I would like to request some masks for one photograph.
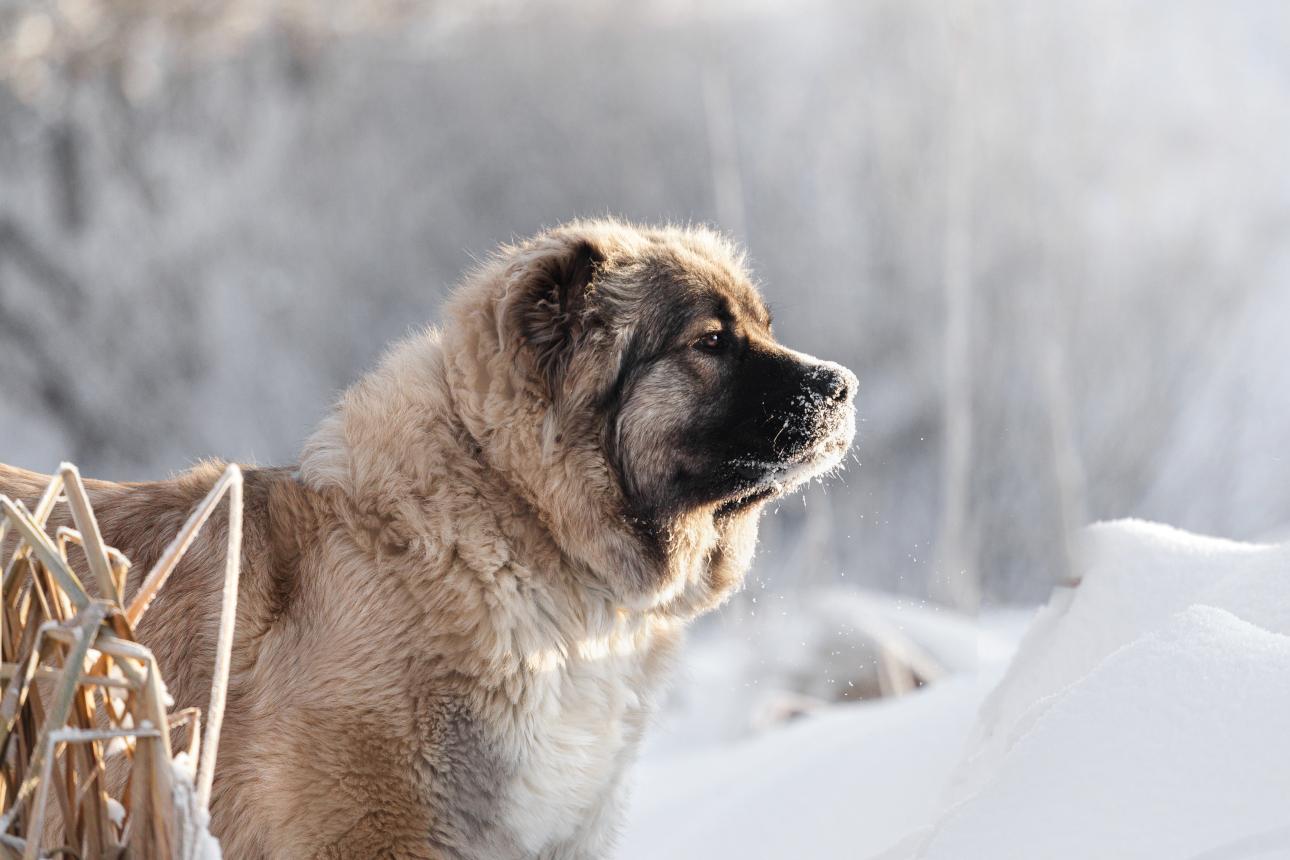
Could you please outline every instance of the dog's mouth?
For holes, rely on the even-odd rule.
[[[758,504],[769,500],[776,495],[776,489],[772,487],[761,487],[746,492],[722,503],[716,511],[716,519],[723,519],[751,508]]]
[[[717,516],[723,518],[749,509],[761,503],[789,494],[814,478],[822,476],[840,465],[851,443],[854,432],[854,420],[841,420],[816,443],[797,453],[780,459],[766,460],[745,458],[731,461],[729,467],[734,483],[729,495],[718,507]]]

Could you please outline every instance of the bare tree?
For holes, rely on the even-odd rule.
[[[973,279],[972,266],[973,124],[976,120],[968,61],[971,55],[961,44],[968,36],[966,22],[956,13],[948,13],[945,20],[946,56],[949,61],[947,119],[949,133],[945,135],[944,194],[944,231],[941,249],[944,304],[942,404],[942,444],[941,515],[936,574],[932,581],[933,595],[963,611],[976,612],[981,596],[971,517],[971,462],[973,454],[973,373],[972,313]]]

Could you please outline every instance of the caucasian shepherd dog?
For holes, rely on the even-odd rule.
[[[839,465],[853,438],[855,378],[847,369],[782,347],[737,251],[704,228],[639,228],[615,221],[580,221],[502,249],[458,288],[442,327],[402,342],[340,399],[291,468],[247,468],[243,577],[229,695],[212,805],[213,829],[229,858],[603,858],[611,854],[624,778],[686,623],[737,589],[753,555],[758,519],[765,504]],[[226,523],[217,517],[163,590],[138,632],[158,657],[178,706],[204,706],[216,635]],[[222,469],[211,463],[172,480],[139,484],[88,483],[106,541],[132,558],[138,582]],[[46,478],[0,466],[0,492],[33,503]]]

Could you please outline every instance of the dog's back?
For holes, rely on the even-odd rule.
[[[220,506],[172,575],[139,627],[139,638],[155,652],[178,707],[206,706],[220,601],[228,521],[224,504]],[[128,557],[132,565],[125,592],[128,600],[197,504],[204,498],[222,471],[223,464],[205,463],[172,479],[145,483],[116,483],[86,479],[85,484],[105,542]],[[234,666],[252,659],[248,635],[261,630],[285,609],[293,589],[289,553],[272,544],[274,498],[297,488],[286,469],[246,469],[242,572]],[[50,481],[50,477],[0,463],[0,493],[33,508]],[[58,526],[73,525],[66,505],[57,505],[46,527],[51,534]],[[87,589],[95,586],[79,553],[73,552],[71,560]],[[12,530],[0,548],[0,558],[8,559],[17,541]]]

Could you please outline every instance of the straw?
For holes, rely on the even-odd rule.
[[[64,462],[33,508],[0,495],[0,540],[17,537],[4,566],[0,622],[0,858],[34,858],[59,855],[98,858],[129,856],[149,860],[194,857],[207,837],[204,831],[226,701],[239,585],[243,491],[242,474],[235,464],[228,467],[173,539],[127,607],[124,593],[129,562],[116,548],[106,545],[85,484],[75,466]],[[205,727],[196,707],[168,714],[160,668],[151,651],[135,639],[133,630],[225,495],[230,506],[219,632]],[[177,801],[176,782],[191,778],[174,762],[170,733],[183,727],[188,733],[186,756],[198,762],[190,793],[197,801]],[[107,785],[108,746],[120,747],[128,773],[121,785]],[[94,593],[87,591],[67,558],[70,544],[81,547]],[[51,538],[46,527],[59,503],[67,505],[74,528],[59,525]]]

